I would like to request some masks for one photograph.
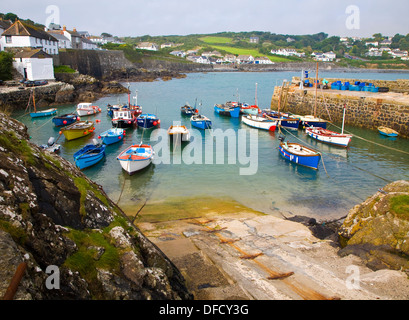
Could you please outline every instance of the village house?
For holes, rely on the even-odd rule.
[[[236,56],[231,54],[226,54],[228,55],[224,56],[223,62],[228,63],[235,63],[236,61]]]
[[[259,37],[255,36],[251,37],[250,37],[249,41],[251,42],[249,43],[257,43],[255,44],[259,43]]]
[[[9,28],[2,33],[1,42],[1,47],[5,49],[8,48],[40,48],[46,53],[54,55],[58,54],[58,40],[54,37],[48,33],[40,29],[17,20],[16,22],[12,24]]]
[[[103,45],[108,43],[108,40],[105,38],[104,38],[97,36],[90,36],[88,39],[94,43],[98,45]]]
[[[365,45],[367,46],[371,46],[378,47],[379,43],[380,42],[374,41],[370,41],[372,42],[366,42]]]
[[[394,50],[393,50],[389,53],[391,54],[393,58],[398,58],[407,57],[408,55],[408,51],[398,50],[400,49],[396,49]]]
[[[72,31],[66,29],[66,26],[63,26],[62,34],[70,40],[72,49],[82,49],[82,38],[81,36],[77,31],[74,27]]]
[[[380,41],[380,46],[390,46],[392,43],[392,41],[388,39],[383,40],[381,43]]]
[[[158,51],[159,50],[159,46],[157,44],[148,42],[141,42],[135,47],[138,49],[154,51]]]
[[[251,55],[240,55],[236,58],[236,62],[239,64],[250,64],[254,62],[254,57]]]
[[[48,31],[52,36],[58,40],[58,48],[61,49],[72,49],[71,42],[66,36],[61,33],[61,31]]]
[[[0,20],[0,51],[3,51],[4,50],[2,45],[1,44],[1,40],[3,32],[8,29],[11,25],[12,23],[10,21]]]
[[[254,63],[257,64],[273,64],[273,62],[267,57],[257,57],[256,59],[255,57]]]
[[[170,53],[170,54],[175,56],[182,57],[182,58],[186,56],[186,53],[183,51],[175,50],[171,52]]]
[[[53,60],[52,56],[44,52],[41,48],[37,49],[25,48],[19,49],[14,49],[13,66],[23,77],[25,79],[33,81],[40,80],[55,80],[54,75]]]
[[[94,50],[98,49],[98,45],[90,40],[90,39],[83,37],[81,38],[82,44],[82,49],[89,50]]]
[[[300,53],[295,50],[296,49],[286,48],[281,48],[277,50],[272,49],[270,52],[272,53],[272,54],[284,56],[295,56],[302,57],[306,55],[304,53]]]

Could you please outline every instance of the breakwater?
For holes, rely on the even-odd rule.
[[[388,81],[382,80],[359,80],[362,82],[368,82],[372,83],[376,86],[388,87],[391,91],[383,93],[361,92],[356,92],[337,90],[327,90],[311,88],[299,89],[299,78],[294,78],[289,86],[276,86],[271,101],[271,108],[277,110],[280,102],[280,110],[302,115],[313,114],[334,123],[341,123],[343,114],[343,108],[346,107],[346,112],[345,123],[352,126],[361,127],[375,130],[378,126],[387,126],[399,132],[401,136],[409,138],[409,97],[407,93],[409,92],[409,80],[403,80]],[[327,79],[331,82],[335,80],[354,82],[356,80],[350,79]]]

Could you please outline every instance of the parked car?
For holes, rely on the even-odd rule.
[[[37,80],[35,81],[29,80],[23,82],[26,87],[40,86],[48,84],[48,81],[44,80]]]

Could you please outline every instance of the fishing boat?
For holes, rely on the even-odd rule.
[[[54,137],[50,137],[47,143],[47,144],[40,145],[40,149],[41,148],[44,150],[54,153],[58,153],[60,151],[61,145],[55,143],[55,139]]]
[[[30,115],[32,118],[39,117],[50,116],[57,113],[57,109],[55,108],[51,108],[49,109],[48,109],[40,111],[31,112]]]
[[[62,128],[60,132],[64,135],[67,140],[72,140],[87,136],[88,135],[92,133],[95,129],[94,124],[92,121],[78,121],[66,127]]]
[[[399,133],[396,131],[390,128],[382,126],[381,126],[377,128],[380,134],[386,136],[390,137],[394,137],[398,136]]]
[[[210,119],[203,115],[197,114],[195,115],[193,115],[190,120],[191,121],[191,125],[200,129],[210,129],[212,125],[212,123]]]
[[[73,155],[74,160],[77,167],[82,170],[82,169],[87,168],[94,165],[100,161],[105,157],[105,151],[106,145],[102,144],[98,144],[95,138],[93,144],[89,144],[85,146],[78,151]]]
[[[124,171],[131,175],[132,174],[143,169],[149,165],[152,161],[154,156],[154,152],[152,146],[143,144],[137,145],[132,145],[127,148],[118,155],[117,159],[120,163]]]
[[[34,89],[33,89],[30,94],[29,101],[27,107],[28,108],[30,104],[31,100],[32,101],[34,110],[33,112],[30,112],[30,116],[33,118],[41,117],[50,116],[57,113],[57,109],[55,108],[50,108],[45,110],[37,111],[36,106],[35,100],[35,96]]]
[[[101,112],[101,108],[100,108],[97,106],[95,106],[90,103],[86,103],[82,102],[84,103],[79,103],[76,110],[78,115],[81,116],[86,116],[95,114]]]
[[[306,132],[310,137],[319,141],[333,145],[344,147],[348,147],[352,137],[352,135],[348,134],[343,134],[328,130],[323,128],[317,127],[307,127],[305,130]]]
[[[299,115],[291,115],[294,117],[299,119],[299,125],[304,128],[305,127],[320,127],[324,129],[326,129],[327,125],[327,121],[323,119],[316,117],[312,115],[307,115],[303,116]]]
[[[231,106],[223,104],[215,104],[214,109],[214,111],[220,115],[232,117],[237,118],[240,116],[240,106]]]
[[[118,128],[130,128],[135,126],[137,121],[137,116],[131,112],[132,111],[126,108],[127,109],[121,109],[115,110],[113,111],[112,126]]]
[[[56,127],[60,127],[69,125],[77,121],[77,115],[70,113],[71,114],[66,114],[59,116],[54,117],[53,116],[52,121]]]
[[[250,105],[246,103],[238,105],[240,106],[240,110],[242,114],[258,115],[260,112],[260,111],[257,105]]]
[[[345,113],[346,109],[345,107],[343,113],[342,132],[340,133],[336,132],[326,129],[319,127],[306,127],[305,131],[310,137],[319,141],[333,145],[344,147],[348,147],[352,137],[352,135],[348,134],[344,134],[344,129]]]
[[[280,142],[279,147],[280,154],[286,159],[294,163],[318,170],[318,165],[321,158],[321,154],[318,151],[297,143]]]
[[[137,123],[138,127],[148,129],[155,127],[160,125],[160,120],[156,115],[152,114],[142,114],[137,117]]]
[[[102,133],[98,136],[99,140],[100,138],[104,144],[108,145],[116,143],[122,141],[125,135],[125,129],[119,128],[112,128]]]
[[[181,107],[181,114],[185,116],[191,116],[197,113],[198,113],[198,109],[195,107],[191,107],[187,102],[185,105]]]
[[[286,113],[281,113],[276,111],[268,110],[263,110],[263,112],[262,116],[268,119],[277,121],[278,125],[284,128],[294,130],[298,130],[300,121],[299,119],[293,117]]]
[[[271,131],[275,131],[276,130],[277,122],[276,120],[271,120],[263,117],[252,115],[242,116],[242,122],[251,127],[253,127],[259,129]]]
[[[107,107],[107,115],[111,117],[112,119],[113,117],[113,112],[116,110],[123,109],[121,108],[126,108],[127,106],[116,104],[118,105],[114,105],[108,104]]]
[[[177,142],[175,141],[180,141],[185,142],[190,141],[190,133],[186,126],[180,125],[173,125],[169,127],[167,132],[172,141]]]

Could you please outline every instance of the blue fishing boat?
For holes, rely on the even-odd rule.
[[[55,108],[50,108],[50,109],[39,111],[31,112],[30,115],[32,118],[39,117],[50,116],[57,113],[57,109]]]
[[[116,143],[122,141],[125,135],[125,129],[119,128],[112,128],[102,133],[97,137],[102,140],[102,144],[103,143],[106,145],[108,145]]]
[[[137,117],[137,123],[138,127],[148,129],[159,126],[160,124],[160,120],[156,115],[152,114],[142,114]]]
[[[74,154],[74,159],[76,166],[80,169],[88,168],[89,167],[96,164],[97,163],[102,160],[105,156],[105,151],[106,145],[101,144],[97,144],[96,139],[93,144],[89,144],[85,146]]]
[[[234,117],[234,118],[238,118],[240,115],[240,110],[241,112],[240,106],[231,106],[220,104],[216,104],[214,107],[214,111],[220,115]]]
[[[311,168],[317,170],[321,158],[321,154],[317,151],[297,143],[293,143],[281,142],[279,145],[279,150],[281,155],[286,159],[294,163]]]
[[[59,116],[54,117],[53,116],[52,121],[56,127],[60,127],[69,125],[77,121],[77,115],[70,113],[72,114],[66,114]]]
[[[269,119],[278,121],[278,125],[287,129],[297,130],[299,129],[300,121],[298,118],[291,117],[290,115],[277,112],[278,111],[274,111],[268,110],[270,111],[264,111],[263,116]]]
[[[196,114],[191,117],[191,125],[200,129],[210,129],[212,125],[212,123],[210,119],[203,115]]]
[[[390,128],[386,127],[378,127],[378,130],[380,134],[385,136],[392,137],[397,137],[399,133],[396,131]]]

